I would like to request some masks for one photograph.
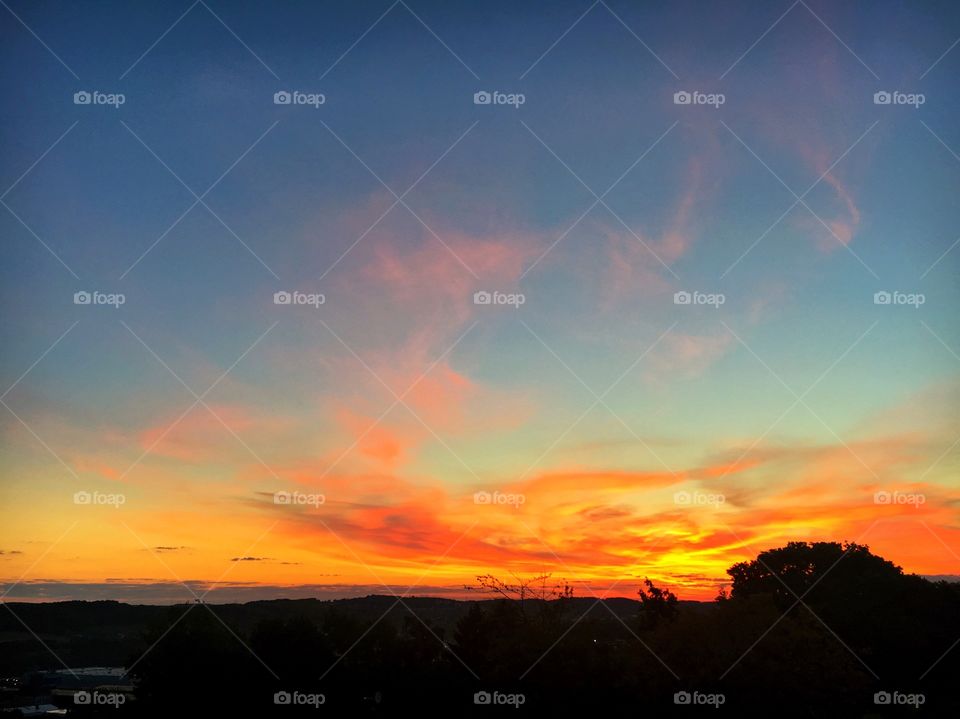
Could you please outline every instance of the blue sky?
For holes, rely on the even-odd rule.
[[[614,572],[617,543],[659,531],[677,539],[703,590],[736,552],[710,515],[676,517],[658,477],[726,495],[729,522],[760,543],[797,531],[782,515],[803,497],[801,529],[829,539],[850,538],[875,519],[874,490],[925,492],[925,520],[956,542],[959,249],[957,94],[959,14],[951,4],[685,3],[638,7],[627,3],[291,3],[13,4],[0,24],[3,164],[3,340],[5,496],[49,517],[37,526],[28,511],[0,537],[29,566],[28,546],[49,545],[77,508],[63,501],[72,486],[122,491],[149,544],[198,547],[182,570],[212,580],[219,556],[278,511],[261,497],[291,484],[328,492],[327,523],[399,576],[445,549],[444,538],[473,517],[455,498],[479,487],[557,487],[522,510],[588,578]],[[117,537],[88,524],[81,548],[90,563],[76,566],[54,549],[47,577],[85,581],[131,576],[136,548],[105,565]],[[436,582],[452,581],[475,563],[540,561],[494,518]],[[283,517],[270,552],[342,563],[308,518]],[[412,504],[432,539],[403,535],[382,548],[368,539]],[[950,572],[943,549],[919,534],[900,560],[923,571]],[[596,505],[624,513],[614,529],[600,522],[572,538],[564,521]],[[519,308],[475,306],[470,298],[480,289],[525,295]],[[276,306],[274,292],[324,293],[321,308]],[[199,496],[212,535],[201,541],[181,501]],[[123,293],[122,307],[75,305],[77,291]],[[77,91],[124,94],[120,107],[73,104]],[[320,107],[274,104],[281,90],[324,94]],[[478,90],[523,94],[521,106],[474,104]],[[595,476],[599,493],[567,497],[564,476]],[[675,305],[681,291],[723,295],[720,307]],[[922,306],[874,304],[875,292],[923,294]],[[922,106],[875,104],[877,91],[922,94]],[[673,95],[683,91],[723,95],[722,105],[677,105]],[[309,575],[275,568],[249,581],[309,583]],[[669,562],[654,551],[639,557],[669,578]],[[630,486],[604,486],[612,471],[635,477]]]

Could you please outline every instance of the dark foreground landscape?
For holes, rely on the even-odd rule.
[[[469,602],[431,598],[380,596],[335,601],[281,600],[221,605],[144,606],[109,602],[8,603],[0,618],[3,708],[16,715],[32,704],[37,711],[82,716],[228,716],[241,711],[250,716],[393,715],[400,709],[422,714],[479,715],[505,711],[563,715],[600,709],[658,716],[698,713],[740,715],[761,711],[770,716],[960,716],[960,697],[955,686],[960,670],[960,651],[951,650],[960,636],[960,585],[908,575],[860,545],[794,543],[730,568],[731,585],[713,602],[684,602],[649,582],[640,587],[637,600],[580,598],[562,583],[538,581],[521,588],[485,576],[477,581],[498,598]]]

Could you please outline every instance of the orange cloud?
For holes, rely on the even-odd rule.
[[[139,444],[143,450],[150,450],[150,454],[191,462],[217,461],[236,454],[237,447],[242,447],[231,434],[230,430],[241,436],[276,432],[289,424],[285,420],[257,414],[252,409],[235,405],[216,405],[209,403],[210,410],[199,404],[177,421],[180,414],[176,415],[161,423],[139,432]]]
[[[337,409],[337,421],[347,429],[355,442],[357,452],[387,467],[393,467],[406,456],[410,443],[408,439],[401,437],[382,423],[377,423],[377,418],[360,416],[345,406]]]

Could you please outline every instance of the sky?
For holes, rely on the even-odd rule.
[[[566,579],[580,596],[631,596],[647,576],[687,599],[711,599],[734,563],[790,541],[857,541],[919,575],[960,575],[960,204],[959,10],[950,3],[703,2],[397,3],[60,3],[7,0],[1,9],[0,317],[0,585],[8,599],[106,598],[145,602],[406,593],[466,597],[477,576]]]

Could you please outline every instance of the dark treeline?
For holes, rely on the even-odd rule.
[[[813,717],[901,715],[913,709],[896,703],[898,697],[923,695],[920,712],[930,716],[960,716],[960,696],[954,686],[960,665],[960,648],[948,651],[960,636],[960,585],[912,576],[858,544],[793,543],[729,568],[730,586],[714,603],[680,603],[672,593],[645,581],[635,601],[575,597],[568,587],[535,582],[522,586],[505,584],[491,576],[477,578],[481,588],[499,593],[498,599],[474,602],[416,598],[403,599],[415,615],[391,596],[334,602],[280,601],[218,606],[133,607],[111,603],[64,603],[52,614],[49,606],[15,605],[38,633],[83,632],[77,621],[89,622],[93,611],[101,628],[141,625],[141,632],[119,644],[101,641],[109,656],[82,656],[83,663],[131,666],[136,698],[120,708],[99,709],[106,716],[161,716],[242,711],[261,717],[352,713],[392,715],[399,710],[435,714],[487,716],[491,712],[566,713],[617,710],[653,716],[693,713]],[[276,692],[324,695],[323,707],[275,705]],[[522,697],[522,706],[486,706],[473,703],[476,692]],[[722,696],[721,706],[675,704],[678,691],[700,698]],[[61,647],[76,664],[76,650],[97,652],[68,645]],[[894,697],[889,705],[875,703],[878,691]],[[4,619],[0,631],[12,631]]]

